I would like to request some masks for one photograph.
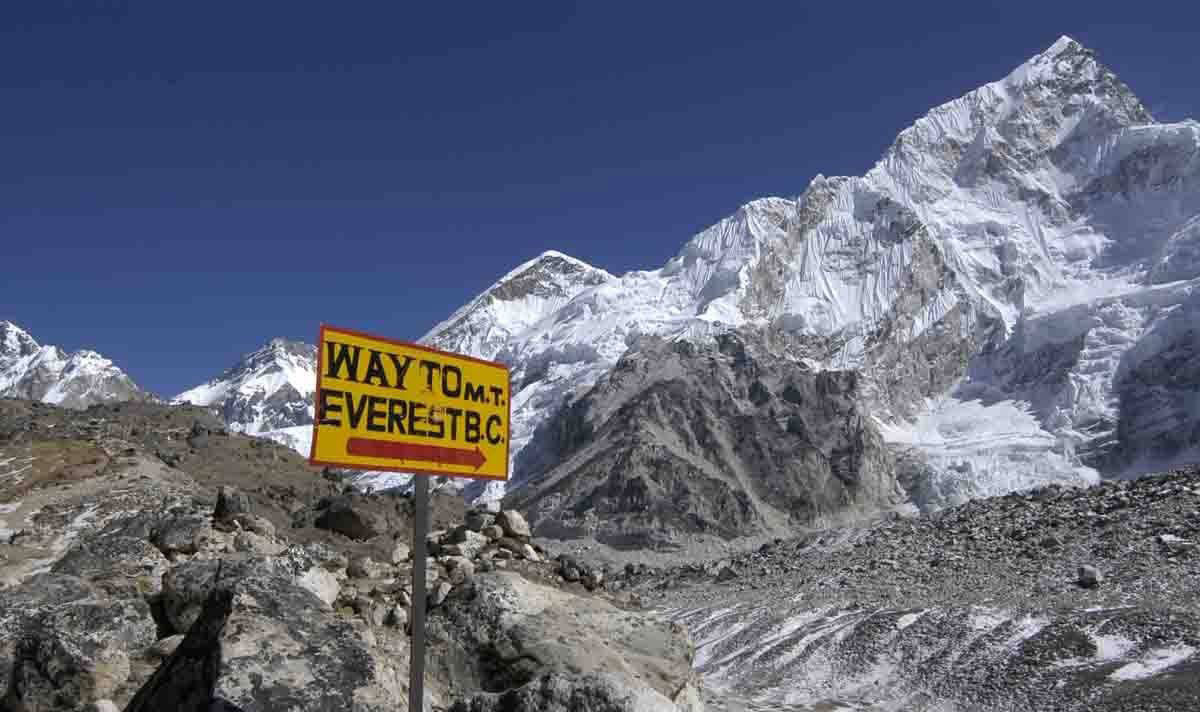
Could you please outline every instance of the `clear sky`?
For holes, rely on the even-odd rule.
[[[413,340],[516,264],[548,249],[558,249],[614,272],[661,266],[693,234],[757,196],[799,194],[813,175],[863,174],[900,131],[928,109],[1006,73],[1065,33],[1096,50],[1161,120],[1200,117],[1200,4],[1009,2],[903,3],[505,2],[75,0],[3,0],[0,10],[0,316],[25,326],[40,342],[101,351],[148,389],[167,396],[208,379],[274,335],[314,341],[321,320]]]

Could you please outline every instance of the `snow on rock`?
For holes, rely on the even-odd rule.
[[[95,403],[149,399],[153,397],[141,389],[110,360],[93,351],[84,349],[70,354],[55,346],[41,345],[23,329],[8,321],[0,321],[0,396],[37,400],[73,408],[84,408]]]
[[[275,337],[262,347],[246,355],[217,378],[181,393],[172,402],[216,408],[232,429],[252,434],[280,431],[279,441],[293,447],[304,446],[303,454],[308,455],[307,436],[298,430],[310,430],[313,417],[313,393],[315,389],[316,350],[313,345]]]
[[[923,508],[1050,482],[1086,484],[1101,474],[1126,474],[1149,460],[1170,461],[1200,448],[1196,389],[1186,381],[1200,365],[1196,288],[1200,283],[1200,123],[1157,124],[1129,88],[1075,41],[1065,36],[1006,76],[934,108],[900,133],[876,165],[862,177],[815,177],[798,197],[756,199],[691,239],[661,268],[616,276],[553,250],[519,265],[424,336],[426,345],[508,363],[514,377],[512,455],[515,461],[538,424],[597,382],[640,334],[701,341],[730,328],[761,330],[778,347],[814,369],[857,369],[863,374],[875,416],[901,456],[903,472]],[[179,398],[223,407],[232,423],[304,449],[307,436],[295,428],[311,422],[312,366],[286,366],[267,348],[263,368],[240,368]],[[504,483],[468,484],[467,496],[491,502],[505,494]],[[404,482],[406,477],[367,475],[361,482]],[[517,471],[508,487],[521,487],[525,474]],[[286,385],[297,397],[274,397]]]

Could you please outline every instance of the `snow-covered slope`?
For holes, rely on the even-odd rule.
[[[93,351],[83,349],[70,354],[55,346],[41,345],[29,334],[11,322],[0,320],[0,396],[37,400],[74,408],[83,408],[96,403],[153,398],[141,389],[110,360]]]
[[[262,347],[246,355],[217,378],[179,394],[172,401],[216,408],[232,429],[251,434],[272,434],[281,430],[275,438],[307,454],[307,435],[298,441],[288,441],[286,433],[310,430],[313,416],[312,396],[315,386],[316,351],[313,345],[275,337]]]
[[[798,198],[766,198],[752,202],[693,238],[662,268],[616,276],[559,253],[549,252],[516,268],[423,337],[427,344],[506,362],[513,368],[513,456],[515,461],[537,425],[596,383],[641,334],[700,341],[731,328],[760,331],[769,345],[815,369],[858,369],[871,411],[900,455],[902,475],[925,506],[1052,481],[1079,483],[1185,457],[1198,447],[1196,380],[1182,379],[1200,364],[1196,291],[1200,281],[1200,123],[1157,124],[1131,91],[1079,44],[1065,37],[1003,78],[935,108],[904,131],[864,177],[815,177]],[[493,483],[469,486],[469,496],[495,500],[505,490]],[[274,435],[304,450],[305,427]],[[526,474],[517,470],[509,487],[520,487]],[[254,415],[246,426],[267,430]],[[405,478],[374,477],[381,485]]]

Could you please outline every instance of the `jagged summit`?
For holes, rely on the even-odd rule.
[[[299,341],[276,337],[254,351],[245,355],[218,377],[177,395],[173,402],[185,402],[218,409],[225,420],[234,428],[249,433],[260,433],[287,427],[309,425],[312,421],[311,395],[315,387],[316,346]]]
[[[895,470],[925,506],[1047,482],[1090,482],[1101,472],[1128,472],[1153,459],[1158,467],[1199,450],[1200,428],[1179,374],[1200,373],[1200,345],[1192,329],[1200,269],[1200,123],[1157,124],[1133,92],[1082,45],[1065,35],[1006,75],[929,110],[899,134],[874,167],[861,177],[815,176],[799,196],[755,199],[691,238],[664,266],[616,276],[553,249],[521,263],[424,335],[425,344],[511,364],[514,388],[512,453],[516,461],[536,428],[592,388],[642,336],[706,343],[732,330],[760,334],[763,345],[814,372],[837,370],[857,373],[856,395],[900,456]],[[290,425],[306,424],[312,415],[296,401]],[[494,484],[470,495],[497,498],[504,490]],[[302,428],[282,439],[304,451]],[[268,430],[256,410],[242,424]],[[509,486],[520,489],[526,475],[518,467]],[[269,400],[269,392],[252,390],[251,399]]]
[[[26,331],[10,321],[0,321],[0,396],[38,400],[74,408],[84,408],[97,403],[131,400],[150,400],[154,397],[140,388],[110,360],[95,351],[83,349],[70,354],[53,345],[41,345]]]

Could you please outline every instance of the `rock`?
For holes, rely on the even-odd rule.
[[[387,565],[375,561],[367,556],[359,556],[351,559],[347,568],[347,574],[352,578],[360,578],[377,579],[390,578],[392,574],[391,568]]]
[[[107,699],[103,699],[94,702],[85,708],[85,712],[121,712],[120,708],[111,700]]]
[[[393,565],[399,565],[409,560],[411,556],[411,550],[409,546],[403,542],[397,541],[391,552],[390,560]]]
[[[237,551],[272,556],[279,554],[284,550],[284,546],[256,533],[249,531],[241,531],[234,536],[233,548]]]
[[[1103,576],[1094,566],[1088,565],[1083,565],[1078,567],[1077,583],[1081,586],[1087,588],[1093,588],[1098,586],[1103,580]]]
[[[362,541],[368,540],[382,533],[386,527],[386,523],[375,514],[355,505],[349,497],[343,496],[331,499],[315,520],[315,527],[339,533],[351,539]]]
[[[296,579],[296,584],[310,592],[326,605],[333,606],[339,592],[341,594],[342,587],[337,581],[337,576],[320,567],[313,567]]]
[[[501,510],[498,514],[496,520],[501,527],[505,535],[520,539],[528,540],[532,535],[530,528],[524,517],[520,513],[515,510]]]
[[[308,710],[354,710],[364,712],[388,712],[405,707],[407,670],[405,661],[392,654],[377,654],[350,622],[328,614],[325,604],[291,577],[289,559],[304,565],[304,550],[296,546],[279,559],[251,559],[224,562],[220,581],[230,589],[228,620],[214,637],[220,644],[221,663],[212,691],[220,698],[243,710],[303,709]],[[195,582],[187,597],[200,599],[205,613],[217,568],[216,561],[191,561],[173,568],[167,576],[175,582]],[[156,674],[163,685],[183,685],[168,673],[174,658],[185,652],[195,658],[205,647],[190,648],[187,639]],[[168,594],[181,586],[164,582],[164,599],[175,597]],[[152,706],[132,709],[136,712],[177,708]],[[182,606],[174,603],[164,606],[170,617]],[[188,630],[189,640],[198,629],[211,625],[211,621]],[[196,614],[191,619],[208,621],[209,617]],[[210,646],[212,637],[201,641]]]
[[[48,710],[67,709],[54,701],[68,701],[75,705],[84,705],[113,697],[130,676],[132,656],[139,655],[155,641],[155,626],[148,604],[140,597],[116,599],[98,597],[78,578],[56,574],[45,574],[33,578],[14,588],[0,591],[0,657],[5,660],[0,672],[0,683],[8,693],[2,705],[5,710]]]
[[[441,554],[471,558],[475,558],[489,542],[487,537],[463,527],[461,531],[457,530],[455,535],[451,537],[452,543],[441,546]]]
[[[541,562],[541,557],[530,544],[525,544],[522,548],[523,557],[530,561],[535,562]]]
[[[268,520],[258,515],[242,513],[234,516],[233,520],[245,530],[251,531],[267,538],[274,538],[276,535],[276,530],[273,524]]]
[[[558,573],[565,581],[572,582],[579,581],[583,576],[583,567],[572,557],[564,555],[559,557],[559,564]]]
[[[388,613],[388,607],[380,601],[376,601],[366,596],[359,596],[355,603],[355,609],[362,619],[372,626],[378,627],[383,625]]]
[[[83,540],[71,548],[50,570],[54,573],[80,577],[100,591],[115,597],[143,596],[148,597],[154,596],[161,592],[161,579],[170,564],[163,554],[146,540],[127,536],[102,537],[98,536]]]
[[[465,518],[465,524],[470,530],[478,533],[484,528],[495,523],[495,515],[491,513],[479,511],[475,510],[468,513]]]
[[[494,524],[483,527],[479,532],[490,540],[498,540],[504,536],[503,528]]]
[[[539,585],[509,571],[476,575],[472,580],[472,596],[454,596],[441,609],[438,617],[451,622],[460,633],[450,643],[465,665],[461,675],[477,689],[494,690],[495,695],[479,694],[454,710],[674,710],[694,689],[690,643],[682,627],[642,614],[622,611],[598,597],[583,597],[549,586]],[[611,694],[606,697],[588,697],[596,687],[577,676],[606,679],[621,690],[641,690],[637,695]],[[628,699],[654,700],[656,707],[620,706]],[[561,680],[548,688],[540,681],[548,676]],[[500,697],[516,707],[494,706]],[[539,707],[538,698],[544,693],[551,696]]]
[[[594,568],[588,568],[584,573],[581,580],[583,584],[589,591],[593,591],[600,587],[603,583],[604,577],[604,573],[600,569]]]
[[[213,518],[219,520],[230,520],[237,514],[253,514],[253,503],[249,496],[231,487],[222,486],[218,490],[217,502],[214,509]]]
[[[201,548],[212,533],[212,527],[209,519],[198,514],[166,516],[157,522],[151,535],[151,541],[164,555],[181,554],[194,554]]]
[[[1175,554],[1191,551],[1197,548],[1196,543],[1171,534],[1162,534],[1157,537],[1158,543],[1168,550],[1170,553]]]
[[[679,712],[680,708],[662,693],[631,677],[614,674],[571,675],[560,673],[550,673],[541,676],[518,688],[499,693],[481,693],[451,706],[448,712],[583,712],[587,711],[606,712]]]
[[[185,637],[183,634],[175,634],[162,639],[158,641],[150,647],[149,652],[151,656],[162,659],[168,657],[174,652]]]
[[[475,568],[471,560],[467,558],[459,556],[449,556],[445,561],[445,565],[450,583],[456,585],[463,583],[467,579],[468,579],[474,574]]]
[[[450,583],[446,581],[439,581],[428,594],[427,604],[429,608],[440,606],[444,602],[451,591],[452,587]]]
[[[497,544],[501,550],[506,550],[511,553],[517,558],[523,557],[523,552],[525,543],[513,537],[505,536],[498,541]]]
[[[392,606],[388,612],[384,622],[389,626],[402,629],[406,627],[408,623],[408,610],[404,605],[397,604]]]

